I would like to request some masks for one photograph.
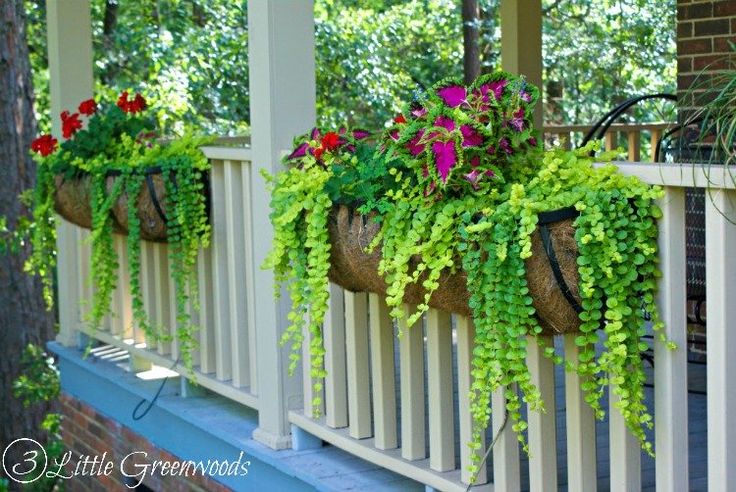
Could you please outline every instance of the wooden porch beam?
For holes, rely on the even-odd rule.
[[[542,11],[541,0],[502,0],[500,9],[501,25],[501,56],[503,69],[512,73],[524,75],[529,82],[534,84],[542,90]],[[534,114],[534,123],[536,128],[541,129],[543,125],[543,106],[541,98],[536,106]]]

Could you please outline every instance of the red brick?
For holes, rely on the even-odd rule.
[[[731,32],[732,34],[736,34],[736,19],[732,19],[731,22]]]
[[[692,71],[692,59],[689,57],[678,57],[677,67],[678,73],[681,74],[687,73]]]
[[[696,71],[706,70],[708,71],[721,70],[729,68],[729,64],[727,58],[722,55],[710,55],[708,56],[699,56],[694,58],[693,63],[693,69]]]
[[[736,15],[736,3],[732,0],[722,0],[714,3],[714,17],[723,17],[727,16]]]
[[[713,13],[713,6],[711,2],[699,3],[681,6],[678,6],[677,11],[677,16],[678,20],[698,19],[711,18]]]
[[[695,39],[680,41],[677,46],[678,55],[707,54],[712,53],[712,42],[711,38],[695,38]]]
[[[694,32],[695,36],[716,35],[722,35],[729,34],[730,30],[730,24],[728,19],[722,18],[724,19],[718,19],[695,22],[694,27]]]
[[[721,37],[713,38],[713,52],[718,53],[729,53],[733,51],[729,42],[736,45],[736,36],[725,36]]]
[[[693,33],[693,22],[678,22],[677,27],[677,36],[678,40],[681,39],[692,37]]]

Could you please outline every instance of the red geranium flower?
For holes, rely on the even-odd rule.
[[[71,138],[78,130],[82,128],[82,123],[79,119],[79,113],[74,113],[70,115],[69,111],[65,111],[61,113],[62,127],[62,134],[65,139]]]
[[[322,141],[322,148],[327,151],[333,150],[337,148],[340,142],[340,138],[338,134],[334,132],[328,132],[323,136]]]
[[[324,151],[324,147],[319,147],[315,149],[314,148],[313,154],[316,160],[320,160]]]
[[[406,123],[406,119],[403,114],[400,114],[396,116],[393,121],[398,124]]]
[[[129,104],[128,97],[128,93],[127,91],[123,91],[120,95],[118,99],[116,104],[119,108],[125,112],[127,112],[127,109]]]
[[[147,103],[140,93],[136,93],[136,94],[133,100],[129,100],[128,97],[129,95],[127,91],[123,91],[119,97],[117,102],[117,106],[125,112],[128,113],[136,113],[142,111],[147,107]]]
[[[95,113],[97,109],[97,105],[94,99],[89,99],[80,103],[79,108],[78,107],[79,112],[85,115],[90,116]]]
[[[49,134],[46,134],[39,137],[32,142],[31,147],[32,151],[36,152],[45,157],[54,152],[57,146],[58,142],[56,138]]]

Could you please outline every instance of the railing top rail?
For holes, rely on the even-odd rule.
[[[677,124],[674,122],[648,122],[646,123],[620,123],[612,124],[610,128],[611,131],[620,131],[624,132],[631,131],[654,130],[664,130],[672,127]],[[589,130],[592,126],[592,124],[574,124],[572,125],[544,125],[544,133],[580,132],[584,132]]]
[[[208,159],[212,159],[236,161],[248,162],[252,160],[252,152],[250,147],[238,147],[216,146],[205,146],[200,149]]]
[[[736,189],[736,171],[730,167],[705,163],[701,164],[671,163],[648,163],[626,162],[613,162],[622,174],[629,176],[635,176],[647,183],[655,185],[678,187],[687,187],[717,189]],[[603,163],[595,163],[596,168],[605,164]]]

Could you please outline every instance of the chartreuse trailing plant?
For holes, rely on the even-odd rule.
[[[567,369],[582,375],[585,398],[600,419],[605,415],[600,401],[607,386],[619,397],[618,409],[646,452],[653,452],[643,430],[653,422],[644,402],[644,375],[641,354],[648,347],[640,341],[649,321],[666,343],[654,303],[657,275],[657,220],[661,213],[655,202],[663,191],[618,173],[613,164],[594,168],[589,147],[575,151],[556,149],[543,152],[530,118],[539,91],[519,77],[502,72],[481,77],[468,88],[455,81],[444,81],[416,99],[392,121],[374,147],[347,137],[347,131],[322,135],[316,130],[305,140],[299,139],[284,171],[269,179],[272,189],[272,220],[275,231],[273,250],[265,265],[274,269],[278,283],[287,283],[293,305],[285,340],[292,340],[292,369],[298,360],[305,323],[312,334],[312,377],[324,377],[321,327],[328,297],[329,237],[325,224],[332,205],[349,204],[365,214],[375,214],[382,227],[369,248],[381,247],[380,273],[388,283],[387,302],[395,319],[405,316],[403,301],[407,286],[420,283],[427,295],[406,322],[411,327],[428,308],[428,302],[445,272],[465,271],[476,332],[470,398],[475,430],[469,446],[479,450],[490,415],[490,394],[504,387],[509,415],[521,442],[526,446],[520,405],[525,402],[530,410],[544,411],[544,403],[526,364],[528,338],[542,333],[527,283],[525,262],[532,254],[531,234],[536,231],[539,213],[573,207],[580,213],[574,221],[580,279],[581,329],[575,340],[580,349],[578,359],[566,363]],[[545,347],[544,355],[562,364],[553,348]],[[477,472],[480,459],[476,452],[473,472]],[[612,159],[611,153],[596,158],[603,161]]]
[[[88,322],[92,329],[97,329],[106,315],[110,313],[111,297],[117,282],[118,259],[113,246],[113,234],[116,224],[111,210],[122,195],[128,196],[128,226],[127,249],[130,272],[130,287],[134,322],[152,338],[162,340],[170,339],[158,326],[152,326],[144,309],[140,281],[140,253],[141,225],[137,214],[136,199],[143,188],[147,174],[160,174],[166,189],[165,201],[168,250],[176,296],[176,337],[181,348],[181,357],[186,366],[192,368],[191,352],[196,344],[195,331],[188,309],[191,300],[196,308],[197,288],[195,264],[198,249],[207,246],[210,233],[205,200],[203,178],[210,165],[199,149],[208,139],[186,135],[168,143],[158,142],[153,118],[145,117],[147,103],[139,93],[131,99],[125,91],[116,103],[100,108],[93,99],[82,102],[74,114],[65,111],[61,114],[63,143],[50,135],[44,135],[33,141],[32,150],[38,154],[38,179],[34,194],[34,227],[31,231],[33,251],[26,268],[42,276],[47,304],[52,304],[53,273],[55,265],[55,220],[54,205],[57,178],[91,180],[91,265],[90,279],[93,290]]]
[[[369,134],[360,130],[321,133],[315,128],[311,133],[299,138],[294,152],[285,159],[288,168],[274,177],[264,174],[272,193],[270,217],[274,227],[273,249],[265,261],[263,266],[274,270],[276,282],[275,296],[280,296],[281,284],[288,282],[287,287],[292,303],[292,309],[288,316],[289,324],[281,339],[282,345],[291,342],[289,371],[293,373],[299,360],[305,327],[310,331],[311,376],[319,381],[314,385],[317,392],[321,389],[321,381],[326,374],[324,367],[324,351],[321,327],[326,312],[329,297],[328,282],[328,273],[330,262],[330,246],[327,227],[327,221],[333,202],[328,191],[330,180],[338,179],[343,171],[334,172],[347,166],[354,167],[358,159],[351,153],[356,151],[356,146]],[[321,400],[315,397],[314,406],[319,407]]]

